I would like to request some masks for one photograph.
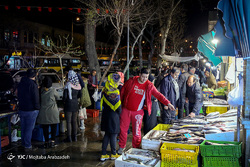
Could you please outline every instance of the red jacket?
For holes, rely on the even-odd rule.
[[[146,82],[147,86],[145,92],[146,92],[145,96],[145,100],[144,109],[146,109],[148,112],[150,116],[151,114],[151,109],[152,105],[151,96],[152,95],[162,103],[167,106],[170,102],[170,101],[165,98],[165,96],[160,93],[153,84],[153,83],[148,80]],[[135,82],[139,77],[140,76],[136,76],[131,78],[127,81],[126,81],[121,90],[121,98],[122,106],[125,107],[128,101],[129,93],[130,95],[131,91],[135,84]]]

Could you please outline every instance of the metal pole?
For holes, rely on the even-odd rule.
[[[127,65],[129,62],[129,0],[128,1],[128,19],[127,32]],[[129,78],[129,67],[128,65],[127,74],[127,81]]]
[[[239,105],[237,109],[237,140],[239,143],[240,139],[240,117],[241,109],[241,105]]]

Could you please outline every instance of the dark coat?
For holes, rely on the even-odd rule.
[[[38,86],[35,81],[34,81],[27,77],[22,77],[22,78],[19,84],[18,85],[18,96],[19,106],[19,110],[24,111],[31,111],[38,110],[40,109],[39,94]]]
[[[93,90],[96,88],[94,87],[93,87],[92,83],[93,85],[93,77],[94,76],[90,75],[88,77],[88,89]],[[95,77],[95,82],[97,86],[98,83],[97,78],[97,74]]]
[[[116,134],[120,133],[120,118],[121,110],[121,106],[115,111],[111,109],[110,108],[105,102],[104,100],[103,102],[103,106],[101,122],[101,130],[107,132],[112,133],[116,133]]]
[[[174,84],[172,81],[171,75],[166,76],[164,79],[162,79],[160,86],[160,92],[169,100],[172,105],[176,108],[177,104],[176,103],[176,94]]]
[[[78,98],[81,98],[81,90],[72,89],[71,87],[72,91],[72,99],[69,99],[69,95],[68,95],[69,93],[68,89],[64,89],[63,97],[64,107],[64,112],[78,112],[79,108],[78,102]]]
[[[186,85],[189,76],[191,75],[187,72],[185,72],[183,73],[179,76],[178,84],[180,89],[180,96],[181,94],[180,98],[182,101],[183,104],[185,101],[186,86],[187,84]]]
[[[190,87],[188,86],[187,85],[186,97],[188,98],[189,102],[190,103],[194,103],[194,106],[192,111],[188,111],[191,112],[196,113],[196,115],[198,115],[200,111],[199,112],[200,105],[203,101],[203,97],[202,90],[199,84],[200,83],[195,82],[197,83],[194,83],[194,85]]]

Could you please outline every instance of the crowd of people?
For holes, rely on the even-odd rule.
[[[102,144],[101,161],[109,159],[116,159],[123,152],[126,147],[128,131],[132,123],[132,146],[135,148],[140,148],[141,140],[141,133],[142,125],[144,134],[145,134],[155,127],[158,123],[171,124],[172,120],[186,116],[194,117],[199,114],[203,103],[203,97],[201,85],[205,83],[211,88],[216,88],[216,79],[211,69],[207,68],[198,70],[183,63],[180,68],[172,67],[169,69],[160,69],[154,77],[147,68],[140,69],[138,76],[131,77],[125,83],[123,73],[119,72],[109,74],[102,90],[102,95],[100,104],[101,116],[101,130],[105,132]],[[51,78],[47,77],[43,79],[42,84],[38,86],[36,80],[37,73],[33,68],[27,71],[27,76],[22,78],[17,88],[19,104],[19,112],[21,120],[21,126],[22,144],[25,149],[32,149],[31,141],[32,131],[36,122],[42,125],[45,141],[44,148],[56,147],[55,140],[57,125],[60,121],[59,116],[59,111],[57,105],[57,93],[52,86]],[[72,69],[66,67],[65,72],[67,81],[64,87],[63,99],[64,109],[67,125],[67,137],[64,142],[72,142],[77,141],[77,133],[78,127],[85,130],[84,119],[78,120],[78,113],[80,108],[87,108],[94,109],[95,102],[92,96],[98,87],[98,82],[95,70],[92,70],[88,78],[83,77]],[[107,147],[110,142],[111,156],[107,154]],[[116,150],[117,137],[119,140],[119,149]],[[51,129],[51,139],[49,139],[49,126]],[[159,114],[161,119],[156,119]]]

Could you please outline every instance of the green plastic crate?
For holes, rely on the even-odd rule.
[[[242,144],[241,142],[236,142],[220,141],[206,140],[202,142],[200,146],[201,154],[204,157],[231,157],[240,158],[242,154],[242,148],[241,150]],[[205,145],[205,142],[208,141],[215,143],[224,144],[235,144],[233,145],[225,145],[221,146],[213,145]]]
[[[238,158],[232,157],[203,157],[202,161],[203,165],[203,167],[241,167],[240,160]]]

